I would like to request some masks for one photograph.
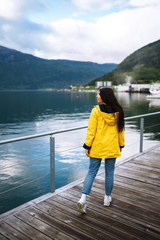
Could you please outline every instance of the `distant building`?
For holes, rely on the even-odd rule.
[[[150,84],[127,84],[125,85],[119,85],[114,87],[116,91],[123,92],[139,92],[148,93],[151,86]]]
[[[70,85],[70,89],[75,89],[78,88],[74,85]]]
[[[112,82],[110,81],[96,81],[96,88],[105,87],[111,87],[112,86]]]

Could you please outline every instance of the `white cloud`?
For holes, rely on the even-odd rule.
[[[62,58],[76,60],[82,60],[100,62],[120,62],[128,55],[139,48],[147,44],[156,40],[160,39],[160,23],[159,18],[160,6],[158,7],[149,7],[142,10],[141,8],[139,9],[127,10],[117,13],[113,13],[98,19],[96,23],[92,23],[70,19],[65,19],[57,21],[51,23],[52,31],[44,36],[44,41],[46,44],[45,50],[40,52],[39,57]],[[148,22],[148,15],[152,16]]]
[[[129,4],[132,6],[138,7],[151,6],[155,5],[159,5],[159,0],[130,0]]]
[[[115,7],[117,7],[120,9],[124,8],[123,7],[127,8],[128,6],[137,7],[143,7],[148,6],[159,5],[159,0],[71,0],[73,4],[77,6],[79,8],[84,10],[95,11],[103,11],[107,10],[112,9]]]
[[[85,10],[96,11],[102,11],[110,9],[114,7],[115,6],[124,4],[127,1],[125,0],[113,0],[115,1],[111,0],[72,0],[73,4],[74,4],[81,9]]]
[[[0,0],[0,16],[3,17],[11,19],[24,18],[30,13],[35,12],[35,13],[39,11],[43,11],[48,8],[48,3],[47,5],[48,0],[45,1],[45,3],[41,0],[34,0],[30,1],[26,0]]]
[[[0,0],[0,16],[7,18],[14,18],[16,15],[17,17],[17,15],[19,11],[19,5],[20,1],[18,0],[11,1],[9,0]]]
[[[156,5],[153,5],[159,2],[156,0],[150,0],[151,6],[142,7],[142,4],[149,4],[148,0],[141,0],[139,5],[137,0],[131,0],[130,5],[138,7],[131,9],[127,8],[118,12],[111,13],[102,17],[97,17],[94,22],[90,22],[68,18],[50,22],[51,23],[43,25],[31,21],[31,13],[35,13],[47,9],[48,5],[43,5],[43,1],[39,0],[32,0],[32,8],[30,7],[31,2],[27,0],[14,0],[14,6],[13,4],[9,5],[8,11],[4,4],[4,1],[0,0],[1,7],[0,10],[0,45],[16,49],[25,52],[33,54],[40,57],[51,59],[66,59],[98,62],[102,63],[107,62],[114,62],[119,63],[127,56],[139,48],[149,43],[160,39],[160,3]],[[97,0],[85,0],[85,5],[86,9],[96,9],[97,4],[99,3],[99,9],[106,8],[113,6],[112,3],[116,4],[125,3],[124,0],[109,1]],[[83,8],[84,0],[71,0],[80,7]],[[6,5],[13,1],[5,0]],[[49,0],[44,3],[49,5]]]
[[[160,12],[160,6],[157,8],[146,8],[142,10],[141,9],[127,10],[121,12],[108,15],[100,19],[97,23],[97,36],[102,36],[103,32],[103,40],[101,43],[100,37],[97,41],[97,43],[99,39],[99,44],[104,50],[104,55],[102,51],[103,58],[108,55],[112,58],[117,59],[118,62],[121,61],[128,55],[139,48],[153,41],[160,39],[160,24],[158,12]],[[148,16],[152,16],[149,22],[148,20]]]

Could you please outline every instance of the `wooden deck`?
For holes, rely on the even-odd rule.
[[[104,185],[104,173],[102,172],[96,177],[91,194],[88,198],[87,215],[80,214],[77,210],[76,204],[80,197],[83,181],[81,180],[62,188],[58,190],[54,194],[50,194],[40,199],[1,216],[0,221],[0,239],[3,240],[9,239],[14,240],[20,239],[25,240],[33,239],[38,240],[45,240],[56,239],[64,240],[77,239],[117,240],[143,239],[148,240],[160,239],[160,144],[157,147],[122,164],[116,167],[114,188],[112,196],[113,201],[110,207],[103,207]]]

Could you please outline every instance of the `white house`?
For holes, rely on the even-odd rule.
[[[111,87],[112,86],[112,82],[110,81],[96,81],[96,88],[105,87]]]

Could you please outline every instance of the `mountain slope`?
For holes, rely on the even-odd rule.
[[[0,89],[29,89],[52,88],[67,88],[71,85],[79,85],[86,84],[93,79],[113,70],[118,65],[114,64],[100,64],[89,62],[84,62],[64,60],[47,60],[39,58],[29,54],[25,54],[18,51],[0,46]]]
[[[96,80],[97,81],[112,81],[113,84],[118,84],[125,83],[126,76],[130,76],[132,80],[132,83],[152,83],[152,82],[160,80],[160,40],[157,41],[147,45],[136,51],[130,55],[119,64],[116,69],[115,69],[111,72],[99,78],[95,79],[88,84],[93,85],[94,85]]]

